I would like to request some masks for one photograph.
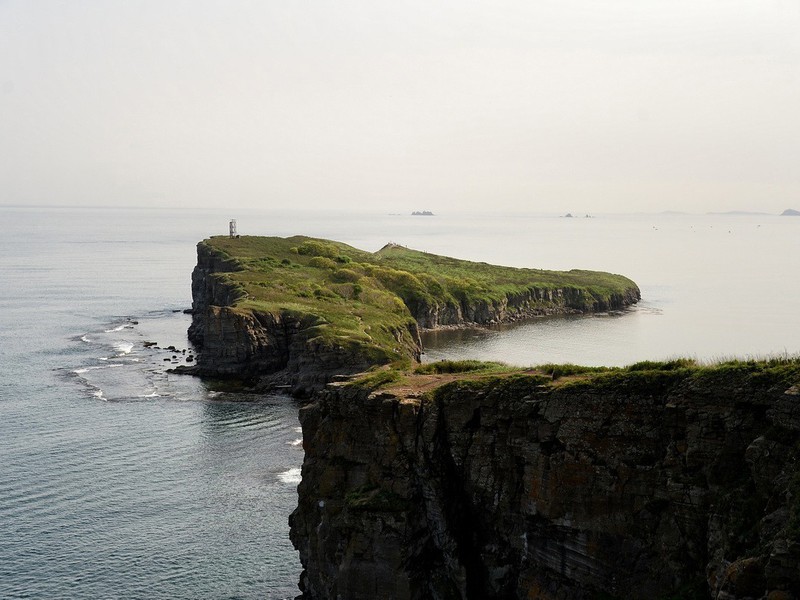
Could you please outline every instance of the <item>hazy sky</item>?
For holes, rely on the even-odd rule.
[[[0,0],[0,204],[35,204],[369,208],[388,212],[476,210],[567,212],[764,210],[771,213],[800,205],[800,0],[535,0],[471,2],[340,0],[167,1],[103,0]]]

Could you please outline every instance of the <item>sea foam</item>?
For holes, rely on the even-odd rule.
[[[120,356],[129,354],[133,348],[133,343],[125,342],[121,342],[114,345],[114,349],[120,352]]]
[[[301,481],[301,468],[291,468],[277,475],[277,476],[280,481],[287,484],[299,484]]]

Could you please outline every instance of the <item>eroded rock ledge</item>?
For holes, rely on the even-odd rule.
[[[300,585],[308,599],[524,598],[529,599],[652,598],[767,598],[774,600],[800,597],[800,364],[737,363],[718,367],[605,373],[562,384],[541,376],[527,375],[455,381],[422,396],[411,387],[380,392],[334,383],[301,410],[305,454],[297,508],[291,518],[291,537],[305,567]]]

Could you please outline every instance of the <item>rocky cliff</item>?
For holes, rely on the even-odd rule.
[[[298,507],[291,517],[291,536],[305,568],[300,585],[309,599],[586,598],[767,598],[774,600],[800,597],[800,364],[735,363],[713,367],[648,366],[555,381],[539,375],[463,378],[423,394],[412,380],[405,389],[375,392],[353,385],[336,384],[321,392],[301,412],[305,453]]]
[[[512,322],[547,315],[570,314],[621,310],[640,301],[640,290],[634,286],[621,293],[611,294],[605,297],[595,298],[580,288],[564,286],[555,288],[532,287],[520,293],[514,293],[494,300],[464,301],[446,303],[406,300],[406,304],[421,329],[434,329],[447,326],[486,325]]]
[[[370,352],[371,348],[363,344],[346,342],[330,343],[317,333],[322,320],[318,315],[288,310],[262,311],[236,305],[247,296],[244,288],[224,275],[242,270],[237,260],[221,253],[201,242],[198,246],[198,262],[192,274],[193,317],[188,336],[199,352],[196,366],[181,369],[196,375],[215,378],[236,378],[264,388],[287,387],[295,396],[304,397],[336,377],[361,372],[376,364],[387,362],[384,356]],[[406,344],[418,349],[414,356],[418,359],[421,345],[416,327],[393,331],[399,345]]]
[[[307,395],[335,377],[360,372],[375,365],[401,361],[418,361],[422,350],[419,329],[509,322],[534,316],[620,309],[639,301],[639,290],[632,281],[617,275],[584,271],[554,272],[495,267],[390,247],[373,254],[328,241],[299,238],[214,238],[198,243],[198,261],[192,275],[193,319],[188,336],[199,351],[196,365],[182,370],[210,377],[243,379],[264,387],[287,386],[296,395]],[[507,288],[506,292],[494,290],[494,283]],[[425,268],[438,273],[435,278]]]

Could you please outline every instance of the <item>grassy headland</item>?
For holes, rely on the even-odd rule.
[[[442,324],[456,325],[510,321],[538,314],[581,312],[618,308],[638,300],[639,292],[634,282],[620,275],[582,270],[564,272],[496,266],[434,255],[390,244],[373,254],[338,242],[299,236],[289,238],[244,236],[236,238],[218,236],[201,242],[202,249],[234,266],[235,271],[213,274],[234,292],[234,310],[293,315],[313,324],[306,337],[317,339],[327,346],[358,347],[373,358],[375,364],[403,361],[414,355],[411,346],[418,343],[413,334],[420,327]]]

